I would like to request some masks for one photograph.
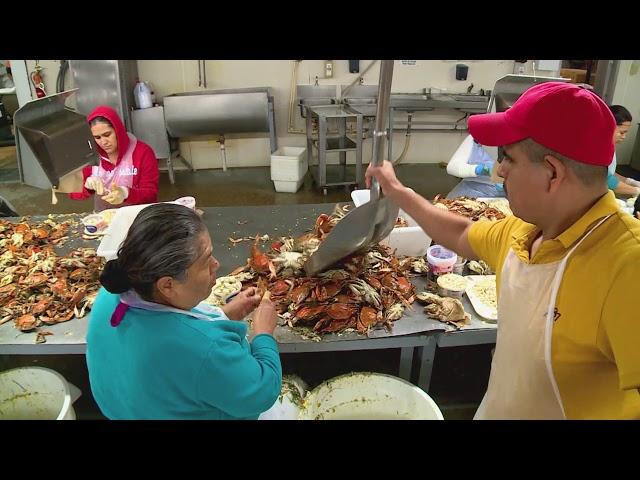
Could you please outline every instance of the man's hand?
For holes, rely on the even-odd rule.
[[[401,182],[397,178],[394,171],[392,163],[385,159],[382,166],[375,166],[370,164],[366,172],[366,182],[367,188],[371,188],[371,180],[374,176],[378,181],[383,193],[387,196],[391,197],[394,192],[404,188]]]
[[[241,292],[227,304],[221,307],[223,311],[230,320],[242,320],[249,314],[254,311],[260,302],[261,299],[255,288],[251,287]]]
[[[101,196],[102,200],[111,204],[116,205],[122,204],[128,196],[129,192],[127,187],[121,186],[117,186],[115,182],[111,185],[111,189],[109,193],[102,197]]]
[[[89,176],[84,183],[84,187],[88,190],[96,191],[94,192],[99,195],[103,195],[104,191],[104,186],[102,180],[98,177],[93,176]]]
[[[272,335],[275,329],[277,321],[277,316],[274,305],[270,299],[270,292],[266,291],[258,307],[255,311],[253,317],[253,332],[254,336],[261,334],[267,334]]]

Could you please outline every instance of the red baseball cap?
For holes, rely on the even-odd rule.
[[[608,106],[595,93],[574,84],[559,82],[547,82],[530,87],[506,112],[473,115],[468,119],[468,131],[479,144],[490,146],[502,146],[518,142],[530,137],[536,142],[573,160],[590,165],[607,166],[611,163],[615,149],[613,139],[616,123]]]

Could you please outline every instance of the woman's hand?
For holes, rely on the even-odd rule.
[[[111,204],[116,205],[122,204],[128,197],[129,193],[128,187],[119,186],[114,182],[109,193],[102,197],[101,196],[102,200]]]
[[[266,291],[260,303],[253,316],[253,336],[261,334],[266,334],[273,335],[277,322],[277,316],[274,305],[270,299],[270,292]]]
[[[103,195],[104,191],[104,186],[102,180],[98,177],[93,176],[89,176],[84,183],[84,187],[88,190],[94,191],[98,195]]]
[[[243,320],[248,315],[255,310],[260,302],[260,297],[255,288],[251,287],[239,293],[227,304],[221,307],[223,311],[230,320]]]

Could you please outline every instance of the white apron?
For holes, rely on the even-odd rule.
[[[119,186],[123,186],[130,189],[133,184],[133,177],[135,173],[135,168],[133,165],[133,151],[135,150],[137,143],[136,137],[127,132],[129,139],[129,144],[127,149],[117,165],[110,171],[105,170],[101,165],[93,166],[91,175],[101,179],[105,189],[105,196],[109,191],[113,183]],[[94,212],[100,212],[106,209],[118,208],[123,205],[113,205],[105,201],[98,195],[94,193]],[[108,162],[108,158],[100,157]]]
[[[473,419],[565,419],[565,414],[552,366],[551,353],[551,342],[557,295],[568,259],[578,246],[597,228],[608,219],[610,215],[601,220],[580,239],[561,261],[545,264],[524,264],[510,248],[502,270],[500,297],[498,301],[498,328],[496,346],[487,391]]]

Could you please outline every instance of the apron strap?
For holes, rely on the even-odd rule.
[[[557,383],[553,371],[551,353],[552,341],[551,343],[554,313],[556,301],[564,271],[569,258],[572,254],[585,239],[608,219],[613,214],[609,214],[601,220],[583,236],[561,261],[554,277],[546,319],[544,344],[545,346],[545,362],[550,381],[559,404],[561,406],[563,415],[566,418]]]

